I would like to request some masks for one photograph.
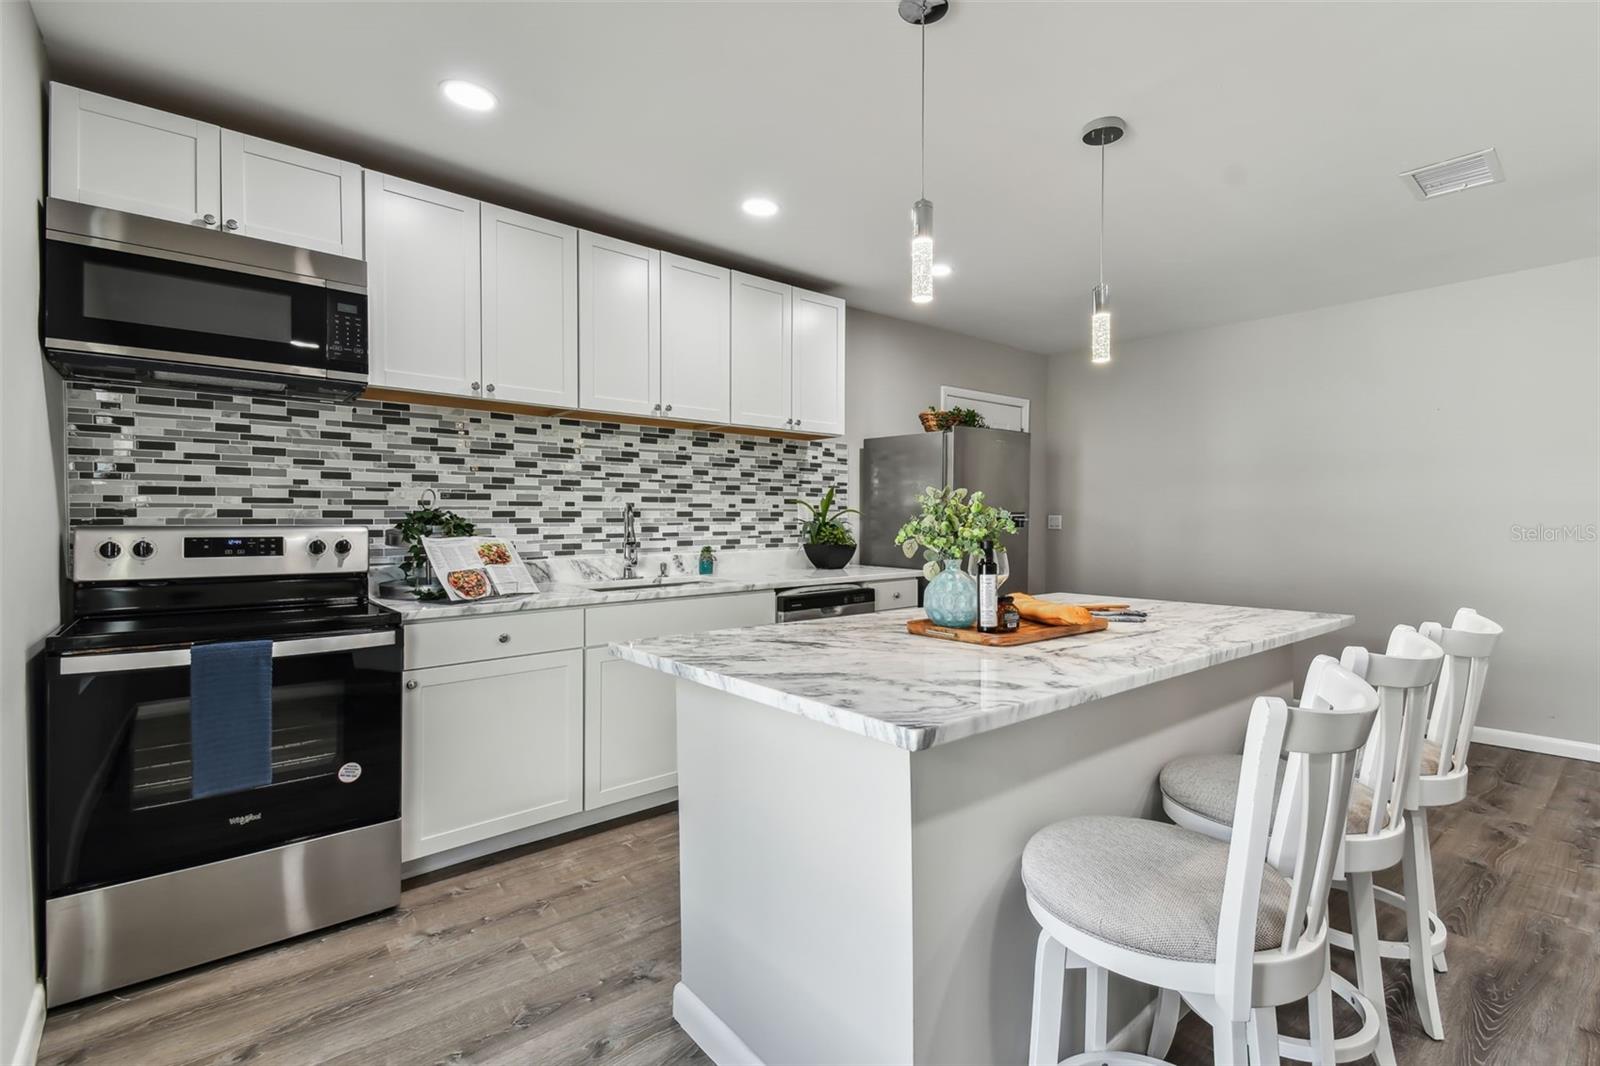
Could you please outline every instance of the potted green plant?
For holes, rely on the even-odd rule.
[[[803,528],[803,546],[808,559],[819,569],[840,569],[849,563],[856,550],[856,541],[849,528],[840,521],[845,515],[859,513],[854,508],[834,508],[836,489],[830,485],[816,505],[794,498],[786,502],[807,508],[811,516]]]
[[[975,409],[957,406],[946,410],[941,410],[931,404],[927,409],[919,413],[919,419],[927,432],[947,431],[957,426],[963,426],[975,428],[986,428],[986,422],[983,415]]]
[[[418,600],[440,599],[446,595],[436,579],[421,541],[426,537],[458,537],[475,535],[476,529],[472,522],[451,511],[424,504],[402,516],[386,534],[385,541],[392,546],[405,546],[407,550],[399,565]]]
[[[926,561],[923,570],[929,581],[923,603],[934,624],[961,629],[972,625],[977,615],[977,589],[975,580],[963,570],[963,561],[972,553],[980,550],[984,540],[996,540],[1001,533],[1016,533],[1016,523],[1009,512],[984,503],[984,494],[961,488],[928,488],[918,497],[919,512],[904,524],[895,537],[907,558],[914,558],[920,549]]]

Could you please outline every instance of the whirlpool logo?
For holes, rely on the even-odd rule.
[[[243,815],[233,816],[228,819],[229,824],[235,826],[243,826],[261,820],[262,816],[261,812],[253,812]]]

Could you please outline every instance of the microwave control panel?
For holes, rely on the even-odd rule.
[[[367,299],[364,294],[330,291],[328,298],[328,355],[331,360],[358,362],[364,362],[367,351],[366,335],[367,313]]]

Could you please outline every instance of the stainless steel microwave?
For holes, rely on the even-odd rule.
[[[358,260],[53,198],[45,202],[41,325],[46,356],[65,376],[95,380],[139,380],[177,386],[201,386],[349,398],[362,391],[367,381],[366,263]]]

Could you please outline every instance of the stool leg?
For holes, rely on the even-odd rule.
[[[1378,1024],[1378,1042],[1373,1054],[1379,1066],[1397,1066],[1386,1011],[1372,874],[1363,872],[1347,874],[1348,897],[1358,988],[1379,1013]]]
[[[1177,992],[1169,989],[1160,989],[1147,1050],[1149,1056],[1160,1059],[1165,1057],[1171,1047],[1180,1013],[1181,997]]]
[[[1214,1066],[1243,1066],[1249,1062],[1248,1047],[1248,1023],[1223,1022],[1213,1022]]]
[[[1405,845],[1402,860],[1411,977],[1419,1015],[1424,1031],[1434,1040],[1444,1040],[1440,1007],[1435,980],[1430,942],[1431,932],[1427,917],[1432,909],[1432,898],[1425,898],[1432,875],[1423,872],[1429,869],[1426,817],[1421,809],[1408,813]]]
[[[1311,1059],[1313,1066],[1336,1066],[1335,1037],[1333,1024],[1331,971],[1325,970],[1321,981],[1308,999]]]
[[[1427,821],[1426,808],[1419,808],[1408,816],[1417,819],[1418,846],[1421,850],[1421,859],[1419,863],[1419,886],[1424,899],[1424,917],[1438,912],[1437,896],[1435,888],[1433,867],[1431,857],[1431,841]],[[1442,949],[1433,957],[1433,966],[1437,973],[1445,973],[1447,968],[1444,953]],[[1431,928],[1428,933],[1431,939]]]
[[[1056,1066],[1060,1061],[1060,1041],[1064,979],[1066,963],[1066,948],[1042,930],[1037,943],[1029,1061],[1031,1066]]]
[[[1105,1051],[1108,1041],[1108,972],[1103,968],[1091,965],[1085,968],[1085,1051]]]
[[[1276,1018],[1276,1009],[1271,1007],[1253,1009],[1250,1025],[1251,1062],[1252,1066],[1278,1066],[1280,1059]]]

